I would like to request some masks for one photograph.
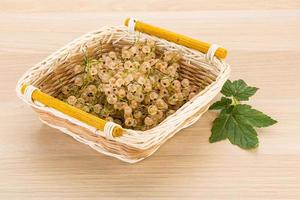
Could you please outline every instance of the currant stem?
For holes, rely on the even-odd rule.
[[[235,105],[233,106],[240,104],[240,103],[236,98],[232,97],[232,105]]]

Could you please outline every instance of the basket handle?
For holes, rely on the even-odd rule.
[[[42,92],[36,88],[31,90],[28,96],[27,91],[27,89],[33,88],[35,87],[25,84],[21,87],[21,93],[31,100],[35,100],[45,105],[55,109],[61,112],[82,122],[94,127],[99,130],[103,131],[106,135],[108,138],[121,136],[123,134],[123,130],[121,126],[114,124],[116,123],[109,122],[93,115],[83,111],[62,101],[47,94]],[[112,134],[109,137],[108,134]]]
[[[212,44],[198,40],[192,38],[184,35],[178,34],[174,32],[158,27],[151,25],[145,23],[134,19],[132,18],[127,18],[124,23],[125,25],[134,30],[141,32],[161,38],[175,43],[181,45],[197,50],[205,54],[209,52],[210,47],[212,47]],[[216,57],[220,59],[225,59],[227,55],[227,51],[224,47],[220,47],[214,50],[217,50],[214,52]],[[134,21],[134,24],[131,23]]]

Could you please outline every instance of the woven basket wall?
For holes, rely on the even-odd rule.
[[[222,86],[229,76],[230,68],[225,62],[214,57],[209,61],[206,55],[200,52],[142,33],[133,33],[129,32],[127,27],[123,26],[117,27],[104,27],[100,30],[88,33],[70,43],[30,69],[20,78],[16,89],[19,97],[35,109],[42,121],[52,127],[56,128],[73,137],[77,140],[88,145],[94,149],[104,154],[115,157],[124,161],[133,163],[141,160],[147,157],[153,153],[167,140],[180,130],[189,126],[196,122],[208,108],[212,99],[218,94]],[[161,123],[157,126],[147,131],[137,131],[129,129],[124,129],[124,134],[120,137],[108,139],[103,132],[42,104],[38,102],[33,103],[26,100],[24,96],[20,91],[23,84],[27,83],[33,85],[38,88],[43,92],[53,96],[57,96],[64,85],[72,85],[75,75],[73,71],[74,66],[82,63],[85,55],[96,57],[102,53],[110,51],[113,47],[121,47],[125,45],[132,44],[136,40],[143,40],[150,38],[155,41],[159,51],[167,49],[180,51],[183,56],[179,72],[182,78],[186,78],[190,80],[192,84],[198,86],[201,90],[194,98],[185,104],[172,115],[168,117]]]

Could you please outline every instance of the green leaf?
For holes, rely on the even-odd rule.
[[[211,131],[212,133],[209,139],[211,143],[219,141],[228,138],[231,143],[245,149],[249,149],[257,147],[259,143],[257,133],[254,127],[267,127],[278,122],[262,112],[252,108],[250,105],[240,104],[240,101],[248,100],[252,96],[255,94],[258,88],[249,86],[242,80],[238,80],[231,82],[229,79],[224,85],[220,93],[227,97],[222,97],[220,101],[218,101],[211,105],[209,109],[214,110],[221,110],[220,116],[213,121],[213,125]]]
[[[216,118],[213,122],[213,125],[211,131],[212,133],[209,139],[210,144],[211,143],[226,139],[227,137],[227,133],[228,133],[226,128],[227,122],[229,118],[229,114],[226,113],[226,110],[223,110],[219,116],[220,117]]]
[[[217,110],[227,108],[232,102],[232,100],[228,98],[224,97],[222,97],[221,100],[216,102],[209,107],[210,110]]]
[[[257,147],[259,142],[258,141],[257,133],[253,127],[247,124],[245,124],[239,121],[232,115],[230,119],[229,121],[228,119],[228,129],[229,133],[228,134],[228,138],[232,144],[238,145],[240,147],[245,149],[249,149]]]
[[[231,143],[237,145],[242,148],[247,149],[253,148],[257,147],[258,143],[257,133],[251,125],[245,123],[235,116],[235,106],[232,106],[228,108],[223,110],[222,111],[219,117],[214,120],[213,125],[211,130],[212,134],[208,140],[212,143],[218,141],[223,140],[227,138],[229,139]]]
[[[253,96],[256,92],[259,89],[255,87],[246,86],[248,85],[242,80],[237,80],[232,82],[229,80],[227,80],[223,86],[221,93],[228,97],[233,97],[238,100],[242,101],[247,100],[249,100],[249,97]]]
[[[234,113],[235,118],[242,122],[250,125],[254,127],[266,127],[274,124],[278,122],[262,112],[255,109],[251,108],[251,106],[243,104],[240,104],[235,106]]]

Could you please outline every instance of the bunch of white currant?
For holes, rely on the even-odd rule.
[[[131,46],[125,46],[121,49],[116,48],[109,52],[103,53],[96,59],[86,58],[82,65],[76,65],[74,68],[75,77],[71,86],[63,86],[59,98],[69,104],[106,120],[113,121],[127,128],[139,130],[146,130],[155,126],[173,113],[198,92],[198,88],[191,85],[188,79],[182,79],[177,71],[180,67],[179,61],[182,57],[178,52],[172,51],[157,51],[155,43],[152,40],[140,41]]]

